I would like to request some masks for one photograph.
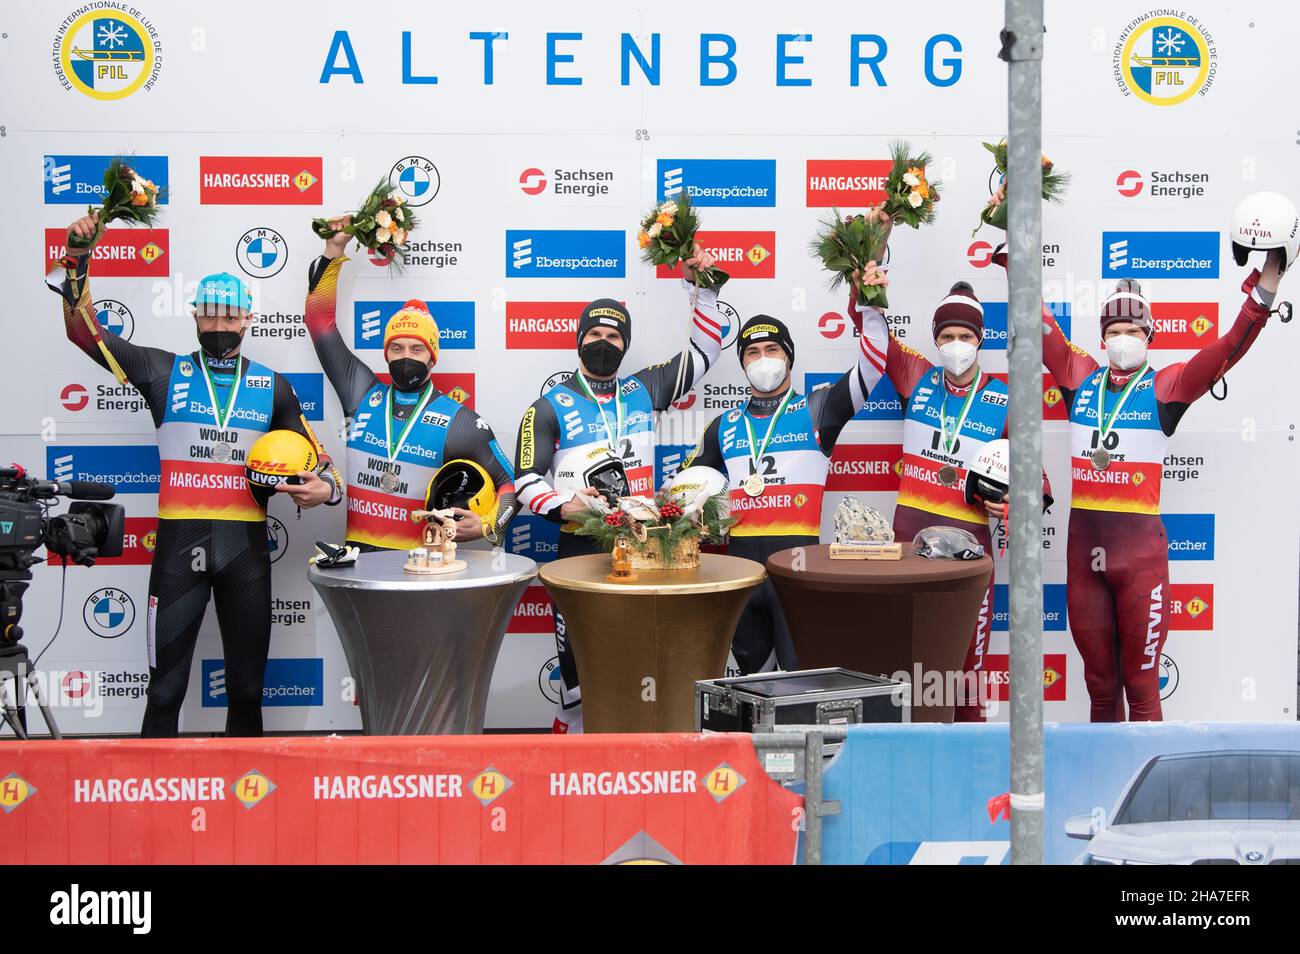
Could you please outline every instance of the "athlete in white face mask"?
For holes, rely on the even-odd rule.
[[[893,523],[896,538],[907,543],[924,527],[940,525],[965,529],[974,535],[989,553],[993,549],[988,517],[1007,518],[1006,504],[968,504],[964,492],[968,465],[989,442],[1009,436],[1007,424],[1008,392],[1006,385],[981,369],[978,359],[984,333],[983,308],[969,284],[957,281],[937,306],[931,328],[940,363],[939,367],[889,334],[882,314],[872,309],[858,310],[855,287],[848,313],[866,341],[886,337],[885,373],[898,392],[904,412],[902,473]],[[981,682],[993,608],[993,582],[991,578],[965,660],[962,697],[955,701],[956,721],[983,721]],[[1044,506],[1051,504],[1050,490],[1044,474]],[[888,216],[876,211],[884,226],[889,229]]]
[[[730,513],[740,521],[730,532],[729,553],[763,563],[772,552],[819,543],[822,497],[831,455],[842,429],[866,400],[883,374],[886,332],[883,317],[871,327],[876,339],[861,338],[855,366],[833,383],[802,396],[793,388],[791,377],[794,358],[794,341],[783,322],[763,314],[749,319],[738,334],[737,351],[751,388],[747,400],[711,421],[685,466],[704,465],[723,471],[730,480]],[[751,596],[737,626],[732,652],[743,673],[762,671],[775,649],[777,665],[784,670],[797,667],[789,632],[772,583],[768,580]],[[886,276],[872,266],[864,279],[867,284],[887,285]]]

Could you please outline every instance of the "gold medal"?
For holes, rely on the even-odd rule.
[[[233,453],[232,447],[227,443],[223,441],[218,441],[213,444],[212,449],[212,459],[218,463],[225,463],[231,460]]]
[[[398,475],[393,470],[385,470],[382,474],[380,480],[381,489],[388,493],[393,493],[398,489],[399,483]]]
[[[1099,471],[1103,471],[1107,469],[1110,464],[1112,459],[1110,454],[1105,448],[1098,448],[1092,452],[1091,457],[1092,466]]]
[[[761,495],[765,489],[765,482],[761,476],[757,474],[752,474],[743,480],[742,487],[745,493],[751,497],[756,497]]]
[[[957,469],[950,465],[944,465],[938,472],[938,479],[941,484],[946,487],[952,487],[957,483],[958,477]]]

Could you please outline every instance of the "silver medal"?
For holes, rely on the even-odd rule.
[[[380,480],[380,485],[383,490],[388,493],[392,493],[396,491],[399,485],[399,479],[396,473],[391,470],[385,470],[382,474]]]
[[[233,453],[232,447],[229,443],[222,441],[216,441],[212,447],[212,459],[218,463],[225,463],[231,460]]]
[[[1110,454],[1105,448],[1098,448],[1092,452],[1091,457],[1092,466],[1099,471],[1103,471],[1107,469],[1112,459]]]

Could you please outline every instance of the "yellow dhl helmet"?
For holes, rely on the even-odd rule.
[[[245,472],[250,492],[259,505],[265,508],[281,483],[299,483],[298,471],[315,471],[319,461],[315,446],[303,435],[291,430],[279,429],[269,431],[256,440],[248,452]]]
[[[446,462],[435,474],[428,486],[425,503],[426,509],[443,509],[458,507],[468,510],[479,516],[486,531],[495,525],[498,508],[498,500],[492,479],[485,469],[475,461],[458,459]]]

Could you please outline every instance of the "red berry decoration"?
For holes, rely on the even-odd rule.
[[[681,507],[674,503],[665,503],[660,509],[661,516],[668,520],[672,520],[678,518],[682,515],[683,511]]]
[[[621,513],[612,513],[604,516],[604,521],[608,526],[617,527],[621,525],[622,521]]]

